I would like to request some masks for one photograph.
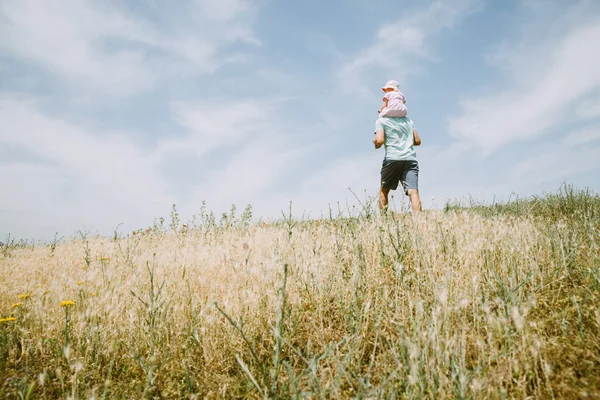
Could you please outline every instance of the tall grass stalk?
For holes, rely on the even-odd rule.
[[[0,249],[0,319],[9,319],[0,323],[0,398],[377,398],[474,399],[493,398],[594,398],[600,396],[600,201],[597,194],[565,185],[559,192],[503,204],[449,203],[443,211],[427,211],[416,217],[401,211],[378,217],[368,199],[348,217],[294,220],[290,208],[281,221],[250,223],[251,209],[237,217],[234,208],[219,221],[202,207],[199,221],[182,224],[174,207],[169,230],[161,222],[128,235],[55,240],[51,246],[18,246],[11,242]],[[68,297],[77,301],[64,311],[57,304]]]

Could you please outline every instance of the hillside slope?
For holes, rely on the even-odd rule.
[[[286,219],[270,224],[249,224],[246,219],[226,218],[219,224],[209,220],[183,227],[176,220],[172,230],[157,226],[119,238],[83,237],[44,246],[4,246],[0,258],[0,398],[13,398],[30,393],[31,398],[88,397],[241,398],[279,397],[344,398],[496,398],[532,396],[538,398],[600,396],[600,200],[597,195],[567,188],[559,193],[504,205],[463,207],[448,204],[445,211],[425,212],[416,220],[409,214],[302,221]]]

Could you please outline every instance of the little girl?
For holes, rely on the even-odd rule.
[[[407,117],[407,109],[405,105],[406,102],[405,97],[399,89],[399,83],[394,80],[390,80],[381,88],[385,93],[383,99],[383,103],[379,111],[381,117]]]

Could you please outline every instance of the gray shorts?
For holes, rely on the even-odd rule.
[[[418,190],[418,173],[419,171],[418,162],[414,160],[384,160],[381,169],[381,187],[390,190],[396,190],[398,186],[399,182],[401,182],[406,195],[409,189],[413,189]]]

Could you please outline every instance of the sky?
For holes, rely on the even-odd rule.
[[[235,204],[239,212],[250,203],[255,219],[277,218],[292,205],[294,215],[317,218],[342,209],[351,210],[377,195],[383,150],[375,150],[371,141],[385,81],[396,79],[407,99],[408,112],[423,140],[418,150],[420,192],[425,209],[441,209],[447,201],[470,198],[487,203],[557,191],[564,182],[600,193],[600,2],[594,0],[555,1],[551,0],[383,0],[307,1],[262,0],[100,1],[86,0],[0,0],[0,242],[10,233],[13,237],[48,240],[57,233],[68,236],[84,231],[104,234],[148,227],[160,216],[167,218],[174,203],[184,221],[199,213],[203,201],[218,216]],[[396,190],[393,207],[406,208],[407,198]]]

